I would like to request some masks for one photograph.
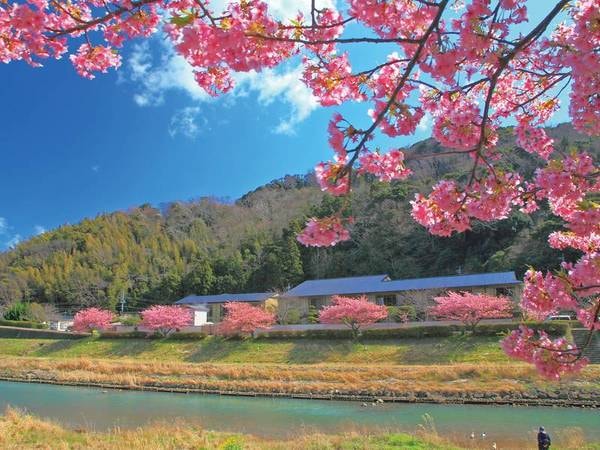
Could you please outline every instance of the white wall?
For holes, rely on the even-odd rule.
[[[198,310],[194,311],[194,326],[201,326],[206,324],[207,322],[207,311],[201,311]]]

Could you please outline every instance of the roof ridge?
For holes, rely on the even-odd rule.
[[[411,278],[391,279],[392,282],[397,281],[421,280],[437,278],[455,278],[467,276],[487,275],[510,274],[516,275],[515,271],[490,272],[483,272],[466,274],[444,275],[433,276],[416,278]]]
[[[313,281],[323,281],[338,280],[351,279],[362,278],[377,277],[381,276],[382,278],[389,277],[389,274],[376,274],[374,275],[366,275],[352,276],[346,277],[326,278],[314,279],[310,280],[306,280],[302,283]]]

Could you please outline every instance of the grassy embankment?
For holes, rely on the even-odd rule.
[[[459,449],[433,435],[418,437],[410,436],[406,434],[370,435],[349,434],[341,436],[329,435],[314,435],[299,437],[291,441],[282,441],[266,440],[250,436],[206,431],[197,426],[186,424],[155,424],[133,430],[115,430],[105,433],[69,430],[59,425],[11,410],[7,410],[4,416],[0,416],[0,448],[8,450],[43,449],[61,450],[72,449],[86,449],[120,450],[125,448],[133,450],[160,449],[195,449],[248,450],[259,449],[263,450],[288,449],[296,450],[313,449],[412,449],[417,450],[434,449]]]
[[[30,339],[0,339],[0,356],[18,356],[60,358],[84,357],[88,358],[154,360],[177,362],[249,363],[256,364],[314,364],[319,363],[362,364],[367,363],[408,365],[422,364],[477,363],[500,363],[509,361],[499,347],[497,337],[456,336],[448,338],[366,340],[356,344],[344,339],[317,339],[225,340],[211,337],[200,340],[181,341],[166,339],[107,339],[91,338],[76,340]]]
[[[109,385],[133,389],[142,388],[292,395],[350,397],[393,397],[410,401],[459,401],[466,399],[484,402],[529,402],[536,398],[574,403],[566,398],[598,401],[600,386],[600,366],[593,366],[561,383],[548,383],[539,378],[532,367],[508,361],[499,348],[496,337],[455,336],[451,338],[395,339],[357,343],[341,340],[268,340],[228,341],[214,338],[192,341],[137,339],[105,339],[91,338],[76,340],[0,339],[0,377],[72,384]]]
[[[368,434],[355,432],[341,435],[328,435],[307,433],[292,440],[268,440],[246,435],[206,431],[199,426],[189,423],[153,424],[132,430],[115,429],[108,432],[97,432],[82,430],[69,430],[57,424],[9,409],[0,418],[0,448],[10,450],[46,449],[51,450],[120,450],[124,448],[135,450],[155,449],[160,450],[212,449],[225,450],[378,450],[406,449],[417,450],[460,450],[464,447],[458,447],[437,434],[434,430],[421,429],[414,435],[395,433]],[[574,430],[556,436],[553,448],[565,450],[600,450],[600,444],[586,444],[581,434]],[[517,448],[524,450],[531,448],[524,441],[503,444],[503,448]],[[490,444],[468,442],[465,445],[472,449],[478,448],[488,449]]]

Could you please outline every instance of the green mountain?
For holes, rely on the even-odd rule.
[[[21,243],[14,249],[0,254],[0,306],[20,300],[52,304],[67,311],[90,305],[115,306],[123,296],[127,301],[127,308],[134,311],[154,303],[169,303],[187,294],[282,290],[307,278],[387,273],[396,278],[415,277],[516,269],[521,274],[529,264],[541,268],[556,268],[561,261],[574,259],[577,254],[558,252],[547,247],[546,238],[550,231],[561,225],[561,221],[543,209],[530,217],[516,212],[507,220],[491,223],[476,223],[471,231],[448,238],[434,238],[410,218],[408,202],[417,191],[424,192],[439,178],[464,179],[470,171],[470,158],[457,155],[438,159],[428,156],[445,150],[431,139],[416,144],[409,149],[409,164],[415,173],[408,181],[387,184],[362,179],[351,200],[355,220],[352,241],[329,249],[307,249],[298,244],[294,237],[308,217],[327,215],[341,206],[342,200],[321,193],[312,175],[284,177],[252,191],[233,203],[206,198],[185,202],[175,202],[157,207],[145,205],[129,210],[100,215],[73,225],[65,225]],[[600,156],[600,139],[593,140],[575,132],[570,125],[564,124],[548,130],[560,151],[579,148]],[[533,157],[515,147],[512,128],[501,129],[500,147],[507,155],[504,166],[532,176],[535,165]]]

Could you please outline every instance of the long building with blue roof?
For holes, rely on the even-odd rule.
[[[326,279],[308,280],[279,295],[273,292],[255,293],[227,293],[212,295],[189,295],[176,302],[176,304],[187,306],[199,311],[206,311],[208,322],[219,322],[223,315],[223,305],[228,302],[246,302],[277,310],[280,317],[288,317],[292,316],[303,319],[307,318],[312,307],[318,310],[331,302],[331,297],[336,295],[357,296],[365,296],[372,302],[387,306],[413,306],[418,314],[425,316],[429,306],[433,305],[433,298],[449,291],[466,291],[491,295],[501,295],[511,297],[516,301],[520,296],[522,288],[522,281],[518,280],[514,272],[487,273],[393,280],[386,274]]]
[[[311,307],[319,309],[330,303],[332,295],[360,296],[365,295],[370,301],[387,306],[399,306],[410,305],[414,307],[418,313],[425,314],[429,306],[433,305],[433,298],[451,290],[507,296],[516,299],[520,297],[522,282],[516,278],[515,272],[504,272],[486,273],[422,278],[393,280],[386,274],[328,279],[308,280],[289,290],[280,296],[278,300],[280,308],[291,309],[297,309],[302,315],[306,315]]]

